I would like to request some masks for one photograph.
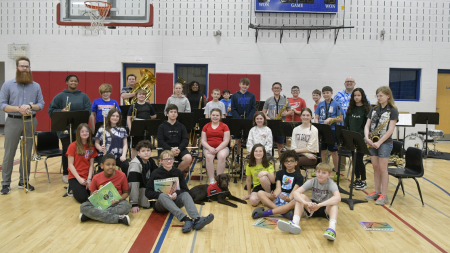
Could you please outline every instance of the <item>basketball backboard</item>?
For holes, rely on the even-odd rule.
[[[107,26],[128,26],[149,27],[153,26],[153,5],[149,4],[149,0],[103,0],[111,4],[111,9],[108,16],[105,18],[104,25]],[[81,0],[60,0],[60,2],[57,6],[57,24],[63,26],[91,26],[90,17],[88,14],[88,9],[85,4],[85,1]]]

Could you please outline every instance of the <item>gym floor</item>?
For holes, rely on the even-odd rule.
[[[303,229],[300,235],[294,235],[283,232],[277,228],[273,230],[252,226],[255,220],[251,218],[252,206],[239,203],[237,209],[214,202],[196,206],[203,217],[212,212],[216,219],[202,230],[183,234],[181,230],[182,223],[169,214],[155,213],[152,209],[142,210],[136,214],[130,214],[131,226],[119,224],[105,224],[95,221],[80,223],[78,219],[80,206],[72,197],[62,197],[65,193],[64,184],[61,180],[60,168],[61,158],[48,159],[50,178],[52,182],[48,183],[43,160],[39,161],[36,174],[34,174],[35,162],[32,162],[31,184],[36,187],[35,191],[26,193],[22,190],[17,189],[19,174],[19,150],[17,150],[10,194],[0,196],[0,252],[199,252],[346,252],[447,252],[450,248],[450,242],[446,236],[450,233],[450,192],[448,168],[449,160],[424,159],[425,174],[423,178],[418,179],[426,206],[422,206],[415,182],[411,179],[404,180],[405,196],[399,191],[392,207],[387,206],[378,206],[373,202],[357,204],[352,212],[346,203],[340,202],[336,231],[337,239],[333,242],[327,240],[322,236],[328,225],[328,220],[321,218],[302,218],[300,225]],[[358,223],[362,221],[387,222],[394,228],[395,232],[365,231]],[[372,165],[367,165],[368,188],[364,191],[355,191],[354,199],[361,199],[373,189],[373,174]],[[233,195],[242,197],[246,194],[239,180],[236,185],[231,179],[230,188]],[[194,171],[192,178],[188,178],[192,187],[199,184],[199,176],[200,164],[195,161],[193,165]],[[391,200],[398,181],[391,176],[387,197]],[[342,171],[340,185],[347,190],[349,183],[346,179],[347,171]],[[450,142],[440,142],[437,147],[441,151],[450,152]],[[3,146],[4,136],[0,136],[0,157],[4,154]],[[342,194],[343,198],[349,196]]]

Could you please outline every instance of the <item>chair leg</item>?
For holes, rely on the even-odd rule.
[[[423,207],[424,205],[423,199],[421,191],[420,186],[416,178],[413,178],[415,181],[417,185],[419,193],[421,198],[422,204]]]
[[[403,192],[404,197],[405,196],[404,185],[403,187],[403,183],[401,180],[401,188]]]
[[[48,157],[46,157],[45,161],[44,159],[45,168],[47,173],[48,179],[48,183],[50,183],[49,174],[48,170],[47,161]]]
[[[38,164],[38,160],[36,160],[35,162],[35,166],[34,179],[36,176]]]
[[[394,194],[390,205],[389,207],[391,207],[393,203],[399,188],[402,183],[402,182],[401,178],[397,178],[399,179],[399,182],[397,186]]]

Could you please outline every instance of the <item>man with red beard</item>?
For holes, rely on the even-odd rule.
[[[5,150],[2,167],[2,188],[0,193],[3,195],[10,193],[11,173],[12,175],[14,158],[21,134],[22,136],[25,123],[26,135],[32,137],[32,131],[35,131],[37,123],[35,116],[36,111],[43,109],[44,103],[42,92],[39,84],[33,81],[30,69],[30,60],[25,57],[21,57],[16,60],[16,78],[5,82],[1,88],[0,93],[0,109],[4,111],[8,114],[4,129],[5,138],[4,145]],[[29,184],[30,165],[33,142],[32,138],[27,138],[26,141],[26,152],[28,164],[27,176],[23,174],[22,162],[20,165],[19,170],[20,176],[18,186],[19,190],[25,188],[29,191],[33,191],[34,187]],[[32,116],[34,130],[31,127],[31,122],[24,122],[23,119],[29,120]]]

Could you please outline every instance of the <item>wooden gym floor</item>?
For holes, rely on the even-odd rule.
[[[182,224],[171,215],[155,213],[152,209],[142,210],[137,214],[130,214],[131,226],[126,226],[119,224],[105,224],[94,221],[79,223],[79,204],[71,197],[63,198],[65,184],[61,181],[60,166],[60,158],[48,159],[51,183],[48,183],[43,160],[39,161],[36,178],[32,172],[30,183],[36,187],[35,191],[27,193],[17,189],[19,175],[18,170],[19,152],[17,152],[10,194],[0,196],[0,252],[272,252],[431,252],[446,252],[450,250],[450,241],[446,236],[450,234],[450,176],[447,171],[450,161],[431,159],[424,160],[425,172],[424,178],[418,179],[426,206],[422,207],[415,183],[412,179],[404,181],[406,197],[399,192],[392,207],[375,205],[374,202],[357,204],[352,212],[347,204],[341,202],[337,224],[337,239],[333,242],[327,241],[322,235],[328,225],[327,220],[319,218],[301,219],[302,232],[298,235],[287,234],[276,228],[272,230],[251,226],[256,221],[251,218],[252,206],[238,203],[237,209],[216,203],[207,203],[203,206],[197,206],[202,215],[213,213],[216,219],[201,231],[182,234],[181,229]],[[394,232],[364,231],[358,221],[388,222],[395,230]],[[370,163],[367,167],[368,187],[365,191],[356,191],[354,198],[361,199],[373,189],[373,171]],[[240,182],[236,184],[230,182],[230,189],[234,195],[241,197],[246,194]],[[194,175],[190,187],[199,184],[198,177],[200,165],[196,163],[194,167]],[[388,194],[390,200],[397,184],[396,179],[391,177]],[[438,143],[438,149],[445,152],[450,152],[450,143]],[[0,136],[0,156],[3,157],[3,136]],[[344,189],[348,189],[348,183],[342,176],[341,185]],[[31,166],[34,172],[34,161]]]

